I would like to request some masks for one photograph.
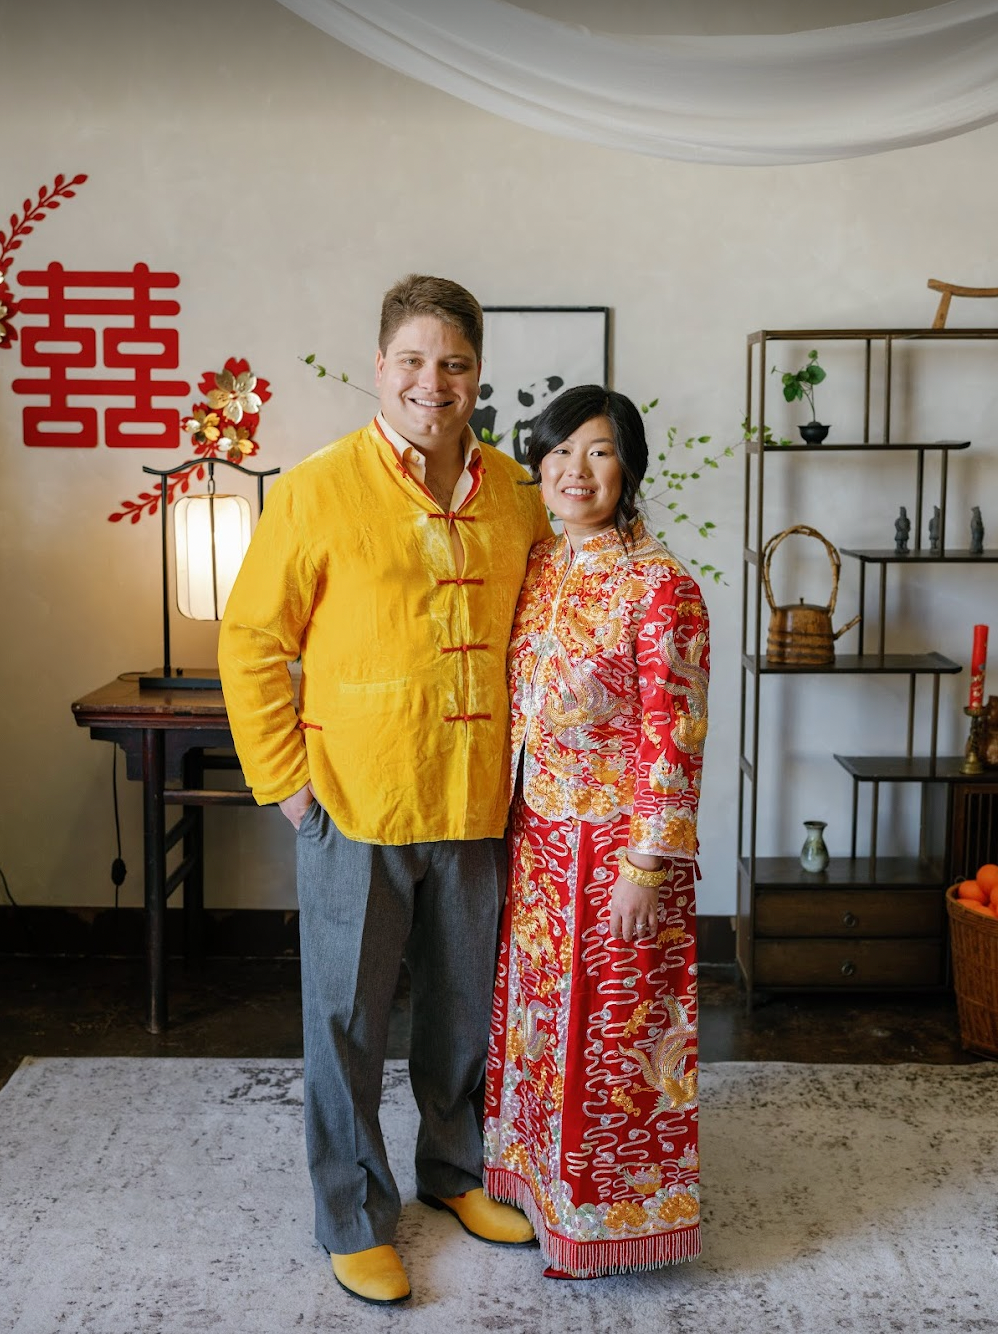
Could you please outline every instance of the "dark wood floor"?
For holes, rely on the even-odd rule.
[[[25,1056],[125,1056],[300,1057],[302,1051],[298,961],[211,959],[196,972],[186,972],[180,960],[171,965],[170,996],[171,1027],[165,1035],[151,1036],[143,1026],[143,968],[140,960],[16,957],[0,957],[0,1086]],[[776,1061],[850,1063],[963,1063],[980,1059],[962,1050],[953,995],[776,995],[765,998],[749,1014],[733,968],[719,964],[701,967],[700,1051],[702,1061]],[[389,1056],[406,1056],[409,1005],[403,987],[394,1009]]]

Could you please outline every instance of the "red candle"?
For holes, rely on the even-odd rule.
[[[970,669],[970,684],[969,707],[973,709],[983,709],[983,703],[986,661],[987,657],[988,626],[975,624]]]

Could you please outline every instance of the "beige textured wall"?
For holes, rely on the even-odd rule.
[[[507,123],[377,66],[339,46],[270,0],[106,0],[84,4],[0,0],[1,217],[57,173],[88,172],[90,182],[24,244],[23,264],[113,268],[141,260],[180,272],[182,375],[191,380],[232,354],[247,356],[275,393],[262,418],[260,464],[286,467],[367,417],[368,401],[344,387],[314,380],[297,358],[309,351],[369,384],[380,293],[411,268],[447,274],[469,285],[485,304],[606,304],[614,309],[614,384],[639,398],[662,396],[662,424],[736,443],[742,411],[745,333],[757,328],[929,323],[935,304],[926,277],[993,285],[998,127],[883,157],[785,169],[703,168],[566,142]],[[0,864],[20,901],[96,905],[112,901],[111,749],[74,727],[69,702],[124,670],[154,666],[159,654],[157,527],[109,525],[106,514],[140,487],[142,462],[172,463],[182,452],[31,450],[22,444],[17,352],[0,353],[0,548],[4,646],[0,667],[0,723],[6,779],[0,801]],[[844,850],[850,787],[829,752],[903,749],[904,703],[895,686],[851,680],[764,684],[773,759],[766,769],[768,809],[763,850],[797,851],[803,818],[826,817],[832,851]],[[675,533],[676,550],[723,567],[729,583],[707,589],[714,634],[713,719],[703,800],[701,910],[733,911],[742,473],[738,458],[687,493],[692,511],[719,524],[707,547],[688,530]],[[992,349],[943,348],[916,381],[903,358],[899,412],[924,437],[969,436],[976,446],[951,475],[950,523],[962,529],[972,500],[982,501],[992,543],[998,530],[998,389]],[[902,466],[832,453],[805,472],[798,457],[776,461],[766,531],[809,521],[839,544],[889,545],[898,504],[911,502]],[[891,575],[888,605],[897,648],[940,648],[966,664],[973,621],[991,621],[998,674],[998,582],[989,571]],[[294,906],[291,834],[274,811],[210,814],[211,902],[219,906]],[[856,429],[856,363],[833,349],[820,407],[841,439]],[[124,851],[130,870],[122,902],[142,901],[139,788],[120,779]],[[174,622],[177,662],[209,659],[216,631]],[[786,595],[825,596],[822,565],[780,568]],[[944,745],[960,741],[965,678],[943,688]],[[911,805],[884,796],[884,839],[900,844],[912,836]],[[846,566],[838,620],[851,615],[857,580]],[[998,309],[956,310],[954,320],[998,323]],[[798,415],[773,408],[771,425],[789,430]]]

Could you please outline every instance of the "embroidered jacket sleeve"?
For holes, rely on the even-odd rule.
[[[708,725],[707,700],[709,657],[707,613],[697,583],[680,567],[657,587],[638,628],[635,643],[641,716],[629,844],[633,851],[691,861],[697,852],[696,827],[704,744]]]

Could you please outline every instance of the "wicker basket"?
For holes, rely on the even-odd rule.
[[[967,1050],[991,1057],[998,1057],[998,919],[991,919],[963,906],[957,898],[955,885],[946,890],[946,904],[949,917],[954,980],[962,1046]]]

